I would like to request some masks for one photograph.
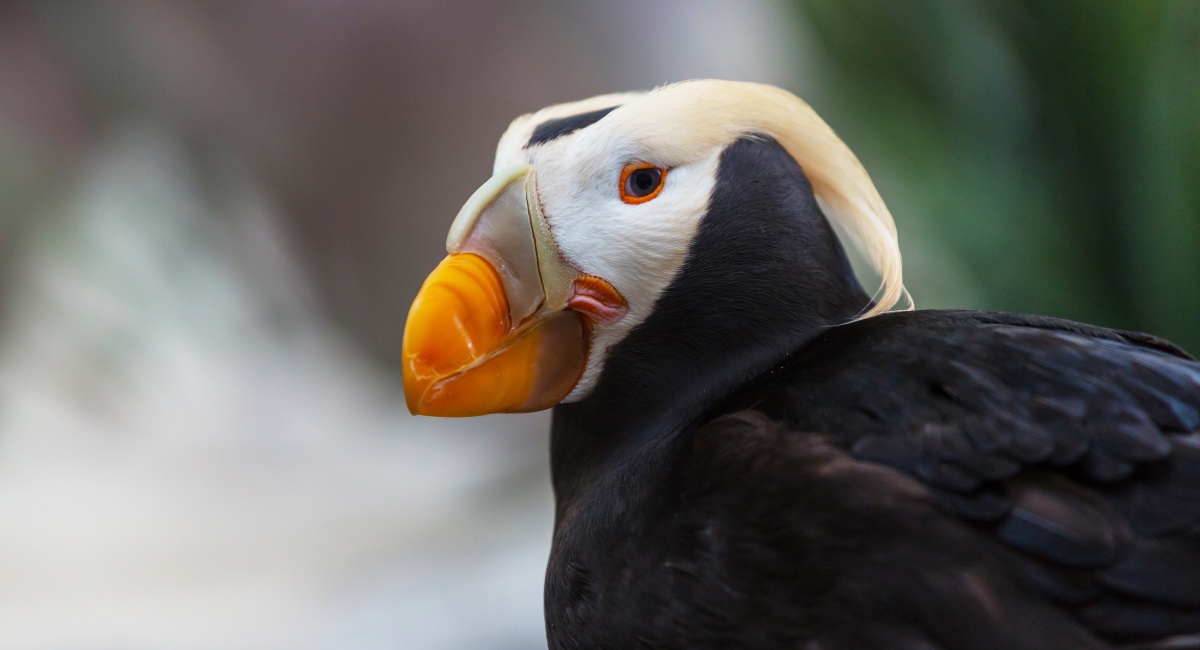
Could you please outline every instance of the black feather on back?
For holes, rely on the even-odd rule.
[[[821,432],[857,458],[900,470],[924,483],[947,509],[1015,550],[1010,564],[1025,582],[1075,615],[1093,631],[1115,641],[1136,641],[1200,631],[1200,366],[1171,344],[1157,339],[1048,319],[974,312],[917,312],[891,314],[829,330],[787,362],[781,378],[751,389],[760,409],[798,432]]]

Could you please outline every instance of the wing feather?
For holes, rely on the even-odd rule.
[[[772,379],[775,397],[763,399],[758,407],[796,430],[830,435],[855,457],[901,470],[925,483],[948,510],[987,529],[1011,551],[1011,569],[1048,598],[1069,609],[1093,631],[1117,642],[1144,641],[1200,632],[1200,363],[1169,343],[1153,337],[1043,318],[978,312],[913,312],[890,314],[834,328],[793,357]]]

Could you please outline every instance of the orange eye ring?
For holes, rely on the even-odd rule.
[[[619,183],[619,190],[622,201],[628,204],[641,204],[656,198],[661,192],[664,186],[668,170],[649,163],[628,163],[622,170]],[[635,175],[635,173],[644,171],[651,172]]]

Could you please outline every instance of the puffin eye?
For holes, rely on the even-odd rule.
[[[658,196],[662,189],[666,170],[647,163],[630,163],[623,168],[620,180],[620,194],[623,201],[630,204],[639,204],[650,200]]]

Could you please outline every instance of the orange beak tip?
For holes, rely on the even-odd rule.
[[[580,316],[573,312],[553,312],[515,331],[510,325],[508,301],[499,274],[485,259],[472,254],[454,254],[446,258],[428,277],[414,301],[407,320],[403,345],[403,375],[406,404],[414,415],[461,417],[503,412],[521,412],[549,408],[566,396],[581,376],[587,358],[587,333]]]
[[[409,411],[413,415],[423,415],[420,411],[420,402],[426,387],[425,385],[418,386],[418,380],[411,374],[406,366],[403,373],[403,382],[406,405]]]

